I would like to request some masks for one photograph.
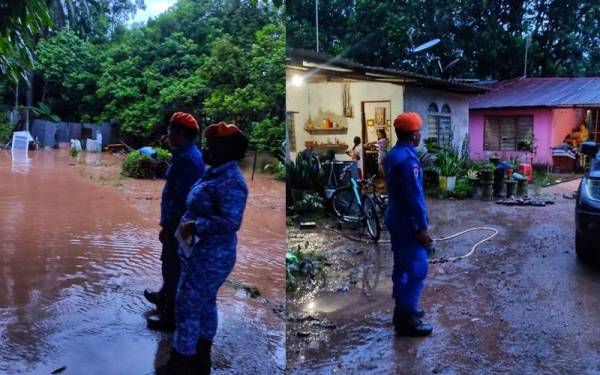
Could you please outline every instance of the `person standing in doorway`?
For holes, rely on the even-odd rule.
[[[161,211],[159,240],[162,244],[162,252],[161,256],[163,284],[159,292],[145,290],[144,295],[147,300],[156,305],[157,314],[147,317],[148,327],[152,329],[171,330],[175,328],[175,302],[177,287],[180,276],[180,261],[178,255],[178,244],[175,238],[175,232],[186,209],[185,200],[193,184],[203,176],[205,169],[202,155],[196,144],[196,140],[199,133],[199,125],[191,114],[176,111],[171,117],[168,129],[167,141],[171,148],[173,153],[172,161],[166,173],[166,182],[163,189],[161,201]]]
[[[382,178],[383,180],[385,175],[384,170],[384,159],[387,154],[388,142],[387,135],[385,129],[381,128],[377,130],[377,135],[378,139],[376,142],[372,142],[365,145],[367,147],[374,145],[376,145],[378,150],[378,168],[381,180]]]
[[[361,141],[361,138],[357,136],[353,138],[354,145],[351,151],[346,151],[346,155],[350,156],[352,160],[356,163],[358,174],[357,178],[362,180],[363,172],[363,149]]]
[[[400,336],[425,336],[431,334],[433,328],[420,320],[425,313],[417,306],[428,270],[428,250],[433,241],[428,233],[428,223],[425,200],[422,184],[423,173],[415,147],[419,145],[421,137],[420,132],[422,120],[418,114],[408,112],[400,115],[393,121],[398,141],[385,158],[384,163],[385,175],[389,201],[385,222],[390,232],[394,259],[393,274],[393,297],[395,301],[393,320],[396,333]]]

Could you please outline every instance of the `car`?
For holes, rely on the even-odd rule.
[[[594,142],[586,142],[582,145],[581,152],[591,157],[591,166],[581,180],[577,193],[575,211],[575,219],[576,227],[575,242],[576,252],[579,259],[586,262],[596,259],[600,256],[600,152],[599,154],[600,145]]]

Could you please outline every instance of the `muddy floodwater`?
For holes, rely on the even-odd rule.
[[[167,360],[171,335],[146,329],[145,317],[152,309],[142,296],[143,288],[160,288],[160,244],[157,240],[160,197],[163,181],[138,181],[119,177],[120,158],[106,154],[81,154],[75,162],[65,150],[30,152],[28,162],[15,162],[7,152],[0,152],[0,374],[47,374],[66,365],[62,374],[153,374],[155,366]],[[263,174],[256,174],[254,180],[247,174],[249,200],[239,238],[237,263],[229,283],[221,289],[218,300],[220,324],[213,351],[215,373],[232,374],[280,374],[285,366],[285,323],[282,310],[285,299],[284,263],[285,239],[284,185]],[[261,295],[253,299],[242,286],[256,287]]]
[[[480,246],[473,255],[462,260],[431,265],[421,303],[426,312],[425,321],[431,322],[434,328],[432,336],[425,338],[398,338],[394,336],[391,316],[393,308],[391,276],[392,264],[388,233],[383,233],[383,241],[378,245],[352,241],[328,230],[303,230],[289,228],[290,246],[318,252],[325,257],[326,281],[317,279],[311,292],[288,294],[288,321],[287,364],[291,374],[600,374],[600,267],[584,265],[577,261],[574,248],[574,200],[564,197],[577,189],[578,180],[542,189],[541,194],[556,203],[545,207],[508,207],[475,200],[460,201],[430,200],[428,204],[431,232],[434,237],[446,236],[472,227],[491,226],[499,231],[498,236]],[[490,233],[473,232],[456,239],[438,243],[436,258],[465,254],[477,242]]]

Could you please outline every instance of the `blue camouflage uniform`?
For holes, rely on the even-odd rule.
[[[195,232],[198,239],[188,259],[180,249],[180,257],[182,265],[181,277],[178,285],[176,305],[176,328],[173,340],[174,349],[181,354],[190,356],[195,354],[198,339],[212,341],[217,331],[217,310],[216,301],[218,290],[233,269],[236,259],[237,232],[241,225],[248,192],[247,187],[237,162],[231,161],[219,166],[208,169],[204,177],[193,186],[187,198],[187,210],[182,221],[193,221],[195,225]]]
[[[174,235],[176,229],[186,209],[185,200],[193,184],[197,182],[204,173],[205,168],[202,154],[193,142],[174,151],[171,164],[166,173],[166,182],[163,189],[161,201],[161,211],[160,226],[168,232],[168,238],[163,245],[161,257],[162,265],[163,285],[161,293],[170,307],[174,306],[176,292],[180,274],[180,263],[177,253],[178,245]]]
[[[422,169],[415,149],[409,142],[398,142],[390,151],[384,161],[385,175],[389,201],[385,222],[391,234],[392,250],[394,255],[393,282],[393,296],[396,302],[396,306],[402,313],[414,313],[417,309],[419,299],[428,270],[428,257],[426,248],[414,238],[419,230],[427,230],[428,223],[425,200],[422,185]]]

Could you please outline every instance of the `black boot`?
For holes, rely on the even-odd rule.
[[[194,356],[186,356],[177,352],[175,349],[172,349],[168,362],[156,369],[156,375],[196,375],[200,373],[198,373],[196,361]]]
[[[175,330],[175,322],[174,311],[171,309],[166,309],[157,314],[151,315],[146,318],[148,328],[154,330],[171,331]]]
[[[156,310],[159,311],[163,310],[164,306],[163,299],[161,293],[152,291],[149,289],[145,289],[144,292],[144,296],[146,300],[155,305],[156,305]]]
[[[417,316],[419,318],[423,318],[425,314],[425,311],[423,309],[417,308],[415,312],[415,316]]]
[[[393,321],[396,333],[399,336],[409,336],[416,337],[427,336],[432,333],[432,329],[431,325],[422,322],[416,313],[403,313],[395,309],[394,314]]]
[[[211,355],[212,341],[206,340],[199,340],[197,344],[196,351],[196,356],[198,375],[209,375],[211,372],[211,368],[212,364],[211,359]]]

